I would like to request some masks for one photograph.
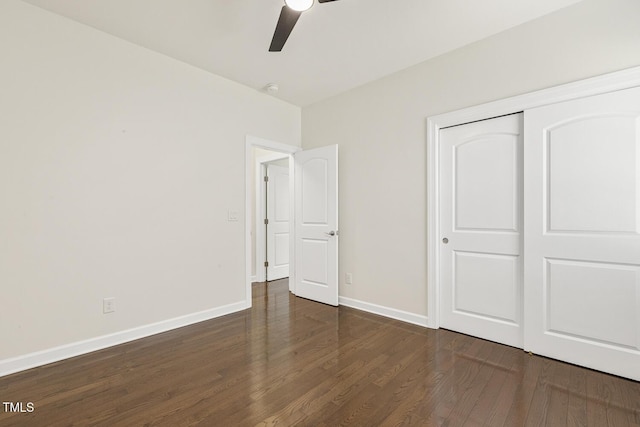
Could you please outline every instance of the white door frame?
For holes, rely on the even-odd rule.
[[[256,168],[255,169],[255,204],[256,208],[255,229],[256,234],[255,239],[256,250],[255,259],[255,263],[256,281],[261,282],[265,281],[265,272],[260,260],[265,260],[266,256],[265,251],[266,239],[264,223],[264,217],[257,214],[265,212],[266,204],[266,200],[265,187],[263,178],[266,172],[266,164],[273,161],[289,158],[289,154],[285,153],[273,153],[273,154],[262,156],[255,159]]]
[[[439,319],[440,277],[439,268],[440,264],[439,251],[441,235],[439,217],[439,144],[440,129],[448,127],[524,111],[529,109],[589,96],[640,86],[640,66],[587,79],[476,106],[434,116],[427,118],[427,165],[428,169],[427,180],[427,260],[428,274],[427,278],[428,312],[427,327],[439,329],[440,323]]]
[[[251,177],[252,171],[254,167],[253,160],[253,148],[255,147],[277,152],[282,153],[289,158],[289,167],[290,173],[289,186],[291,199],[293,202],[294,184],[294,163],[292,154],[301,150],[301,147],[286,144],[257,137],[247,134],[245,142],[245,307],[249,309],[252,305],[251,276],[252,265],[251,240],[251,220],[250,209],[253,195]],[[289,290],[295,294],[295,264],[290,256],[290,271]],[[294,221],[290,221],[290,253],[293,253],[295,233]],[[290,203],[290,218],[294,218],[294,203]],[[256,253],[257,251],[257,239],[256,237]]]

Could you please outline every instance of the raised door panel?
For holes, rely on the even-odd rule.
[[[275,247],[274,254],[274,267],[288,267],[289,263],[289,232],[287,231],[283,232],[274,233],[274,243]],[[288,268],[287,271],[288,274]]]
[[[546,323],[545,328],[548,332],[572,339],[579,339],[596,344],[604,344],[624,349],[639,350],[640,328],[640,312],[637,307],[640,296],[640,266],[592,262],[551,259],[545,259],[546,267],[544,286],[547,300],[545,317]]]
[[[328,210],[329,204],[327,191],[328,179],[327,160],[320,158],[315,158],[303,163],[301,172],[302,176],[302,222],[306,225],[326,225],[328,221]]]
[[[548,211],[547,227],[549,232],[618,232],[637,233],[639,229],[639,210],[640,179],[637,166],[640,162],[640,154],[637,145],[638,126],[640,122],[636,114],[602,114],[575,118],[549,127],[544,136],[547,161]]]
[[[274,190],[275,188],[275,202],[273,220],[277,223],[288,223],[290,214],[290,202],[289,179],[288,167],[285,170],[275,175]]]
[[[517,164],[518,142],[517,135],[491,134],[482,134],[456,145],[453,152],[454,176],[454,230],[518,231],[518,174]]]
[[[301,276],[300,278],[303,283],[315,286],[327,287],[329,277],[327,269],[328,255],[328,242],[326,239],[320,240],[315,239],[303,238],[301,247],[302,255],[302,263],[300,272]]]
[[[517,324],[518,320],[518,294],[516,285],[519,281],[518,257],[509,255],[486,254],[457,251],[454,255],[453,278],[452,282],[453,290],[453,311],[489,320]]]

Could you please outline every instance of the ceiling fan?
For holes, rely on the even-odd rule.
[[[284,0],[285,4],[282,8],[269,49],[270,52],[280,52],[282,49],[299,18],[302,13],[307,10],[310,9],[313,4],[314,0]],[[320,3],[332,2],[338,0],[316,0]]]

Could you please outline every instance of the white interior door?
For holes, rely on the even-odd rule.
[[[525,113],[525,164],[527,171],[525,179],[525,349],[539,354],[627,377],[640,380],[640,87],[529,110]]]
[[[295,165],[294,174],[295,186],[295,292],[298,296],[336,306],[338,305],[338,171],[338,145],[333,145],[294,153]]]
[[[266,224],[267,234],[267,281],[275,280],[284,278],[289,276],[289,216],[290,208],[289,201],[290,197],[289,180],[289,168],[273,164],[267,164],[267,189],[266,218],[269,222]]]
[[[522,316],[522,256],[521,245],[522,223],[522,113],[444,129],[440,132],[440,228],[441,232],[440,257],[440,323],[442,327],[490,340],[518,347],[523,347]]]

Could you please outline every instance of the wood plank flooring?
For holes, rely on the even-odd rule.
[[[430,330],[343,307],[336,308],[290,296],[285,280],[264,284],[254,284],[252,309],[13,375],[0,378],[0,401],[33,402],[35,409],[33,413],[8,413],[0,405],[0,426],[292,426],[384,426],[401,425],[454,426],[640,426],[640,383],[528,354],[524,351],[444,330]]]

